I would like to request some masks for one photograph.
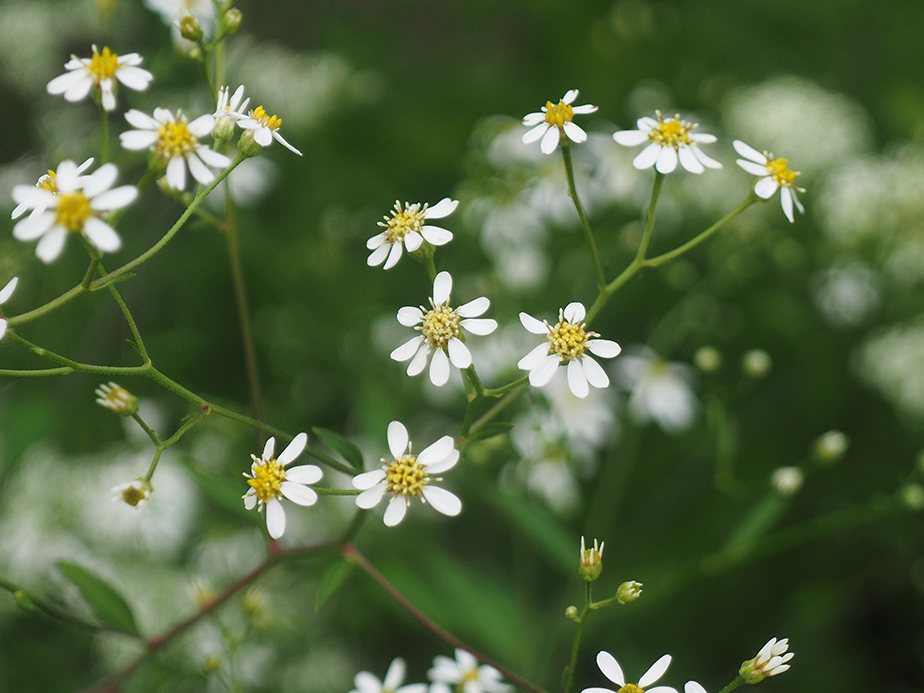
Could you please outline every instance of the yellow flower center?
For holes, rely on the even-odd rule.
[[[168,160],[178,157],[184,157],[194,151],[199,139],[189,131],[187,123],[183,121],[162,124],[159,129],[158,139],[154,149],[161,158]]]
[[[688,133],[697,125],[679,120],[679,114],[673,119],[664,122],[661,112],[657,112],[659,122],[659,126],[653,129],[649,134],[649,142],[658,144],[662,146],[668,146],[678,149],[681,144],[688,145],[693,143]]]
[[[617,693],[644,693],[644,690],[636,684],[629,683],[622,687],[621,687]]]
[[[386,229],[385,233],[388,243],[401,242],[407,233],[413,231],[420,233],[421,229],[424,224],[427,207],[425,202],[422,207],[417,203],[410,205],[406,202],[403,210],[399,201],[396,201],[394,213],[391,217],[385,216],[385,223],[379,221],[378,225]]]
[[[145,499],[147,494],[145,488],[137,488],[134,486],[130,486],[122,491],[122,498],[124,502],[131,506],[136,507],[138,503]]]
[[[285,479],[285,467],[278,463],[275,458],[265,461],[252,455],[252,459],[259,464],[253,468],[253,477],[248,479],[247,483],[255,490],[256,497],[261,505],[265,505],[270,499],[281,496],[281,484]]]
[[[111,52],[108,47],[104,47],[102,54],[98,53],[94,46],[93,54],[89,65],[85,66],[86,72],[90,74],[96,84],[104,80],[113,78],[116,72],[120,67],[117,54]]]
[[[561,129],[565,122],[571,122],[573,118],[573,108],[569,105],[561,101],[557,104],[553,105],[549,100],[546,105],[546,110],[545,121],[551,126],[555,126]]]
[[[417,462],[417,456],[409,454],[396,460],[389,465],[386,470],[387,491],[395,496],[411,496],[420,495],[424,487],[429,481],[429,476]]]
[[[55,223],[65,228],[70,232],[78,232],[82,230],[86,221],[93,216],[93,210],[87,197],[80,190],[72,193],[59,194],[55,211]]]
[[[562,361],[569,361],[582,358],[588,339],[598,334],[584,330],[584,324],[574,324],[562,318],[554,327],[550,327],[548,338],[550,344],[549,353],[557,354]]]
[[[56,173],[49,169],[46,174],[39,178],[36,187],[46,190],[56,195],[58,191],[56,183]]]
[[[415,328],[421,331],[424,339],[431,349],[447,348],[449,340],[454,337],[458,337],[460,333],[460,319],[455,311],[445,304],[433,307],[431,311],[426,311],[424,315],[422,325]]]
[[[780,186],[785,186],[792,187],[795,179],[799,173],[791,170],[788,166],[788,158],[783,158],[773,159],[768,157],[768,161],[765,166],[775,182]]]
[[[276,115],[269,116],[263,106],[258,106],[253,112],[251,117],[259,122],[266,127],[273,131],[278,130],[282,123],[282,119],[277,117]]]

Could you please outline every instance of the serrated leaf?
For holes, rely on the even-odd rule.
[[[199,489],[203,491],[216,505],[246,521],[259,524],[258,514],[247,510],[244,506],[242,498],[247,489],[246,480],[240,477],[241,482],[236,482],[229,479],[214,477],[200,470],[192,458],[184,458],[182,461],[186,469]]]
[[[125,600],[118,591],[102,579],[79,565],[66,561],[57,561],[56,566],[67,579],[77,587],[84,599],[88,603],[97,619],[103,623],[133,634],[139,634],[131,609]]]
[[[312,427],[311,431],[322,443],[339,454],[353,469],[360,473],[364,471],[364,466],[362,453],[356,445],[346,438],[335,432],[319,427]]]
[[[491,422],[479,428],[467,438],[468,442],[483,440],[506,433],[514,428],[514,424],[507,422]]]
[[[339,561],[332,565],[325,574],[320,584],[315,606],[316,612],[320,610],[326,602],[345,581],[353,569],[353,564],[345,561]]]

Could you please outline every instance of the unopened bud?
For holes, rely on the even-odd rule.
[[[240,28],[243,17],[242,12],[236,8],[231,8],[225,12],[224,19],[225,31],[225,35],[231,35],[237,32]]]
[[[769,354],[765,351],[761,349],[754,349],[745,353],[742,360],[742,367],[746,375],[755,378],[761,378],[767,375],[772,367],[772,360]]]
[[[907,507],[914,511],[919,511],[924,508],[924,488],[919,484],[908,484],[901,489],[901,494],[902,500]]]
[[[575,621],[579,621],[579,613],[577,607],[573,605],[566,607],[565,616],[571,620]]]
[[[597,539],[594,540],[594,546],[590,549],[585,549],[585,543],[583,535],[581,541],[581,548],[579,570],[582,577],[589,582],[595,581],[600,575],[602,571],[602,555],[605,544],[600,544],[598,549]]]
[[[254,138],[254,129],[245,129],[238,140],[238,148],[241,153],[248,157],[253,157],[258,155],[263,151],[263,146],[257,143]]]
[[[197,19],[192,15],[187,14],[181,17],[178,24],[181,36],[186,39],[198,43],[203,39],[203,32]]]
[[[713,347],[709,346],[703,346],[696,351],[693,359],[694,363],[699,370],[705,373],[712,373],[718,370],[721,366],[722,357],[719,351]]]
[[[779,494],[783,496],[788,496],[793,494],[799,490],[804,480],[804,475],[799,467],[781,467],[775,470],[771,477],[771,483]]]
[[[101,385],[94,391],[97,396],[96,401],[99,405],[112,411],[122,416],[129,416],[137,413],[137,398],[132,395],[125,389],[113,382]]]
[[[837,430],[831,430],[821,435],[815,440],[813,450],[815,456],[819,463],[824,464],[832,464],[840,460],[847,451],[849,444],[849,439],[845,434]]]
[[[777,675],[789,669],[790,665],[786,663],[795,655],[791,652],[786,654],[788,647],[788,639],[784,638],[778,642],[776,638],[772,638],[761,649],[755,657],[742,663],[739,673],[745,683],[752,684],[758,683],[767,677]]]
[[[634,581],[627,581],[622,583],[617,590],[617,601],[623,605],[634,601],[639,598],[642,592],[642,583]]]

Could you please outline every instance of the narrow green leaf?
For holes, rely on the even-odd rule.
[[[479,428],[467,438],[468,442],[479,440],[484,440],[499,435],[507,433],[514,428],[514,424],[507,422],[491,422]]]
[[[353,568],[353,564],[346,561],[341,561],[337,560],[327,571],[321,581],[318,592],[316,602],[316,612],[320,610],[326,602],[343,583],[350,574]]]
[[[359,448],[351,441],[337,433],[320,427],[312,427],[311,431],[321,442],[336,452],[355,470],[360,473],[364,471],[363,457]]]
[[[96,618],[103,623],[133,634],[139,634],[131,609],[119,592],[99,577],[79,565],[66,561],[58,561],[56,566],[67,579],[78,588],[81,594],[91,608]]]

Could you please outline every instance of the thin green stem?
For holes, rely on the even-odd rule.
[[[37,355],[62,364],[74,370],[95,373],[102,373],[115,375],[124,374],[145,374],[149,366],[125,367],[99,366],[80,363],[59,355],[46,349],[33,344],[14,333],[8,331],[5,338],[14,344],[28,350]]]
[[[572,646],[570,661],[568,666],[565,671],[562,693],[568,693],[572,684],[574,671],[575,670],[584,623],[588,616],[591,610],[592,598],[592,583],[585,580],[585,605],[580,615],[577,620],[577,626]]]
[[[722,689],[719,693],[730,693],[734,690],[741,685],[745,683],[745,681],[740,675]]]
[[[576,187],[570,142],[567,138],[562,138],[560,147],[567,177],[569,195],[572,199],[584,229],[591,252],[598,281],[598,287],[602,291],[606,285],[606,281],[596,244],[594,234],[580,200]]]
[[[109,150],[108,123],[108,113],[102,104],[102,99],[99,103],[100,119],[101,123],[100,130],[101,144],[100,148],[101,156],[101,163],[104,164],[109,161]]]
[[[24,369],[20,370],[14,369],[0,369],[0,377],[39,377],[59,375],[65,375],[74,372],[74,369],[69,367],[59,367],[61,368],[37,369]]]
[[[161,442],[158,435],[143,419],[137,411],[130,415],[148,436],[157,448],[161,446]]]
[[[363,491],[352,489],[336,489],[313,486],[310,487],[320,495],[335,496],[354,496],[358,495]]]
[[[463,433],[463,438],[469,436],[480,428],[486,424],[518,397],[526,388],[528,378],[520,385],[510,391],[499,401],[470,425],[469,429]]]
[[[82,281],[81,280],[80,288],[87,291],[100,263],[100,257],[91,257],[91,262]]]
[[[505,385],[492,389],[487,389],[483,390],[482,395],[485,397],[489,397],[498,398],[528,382],[528,376],[524,376]]]

